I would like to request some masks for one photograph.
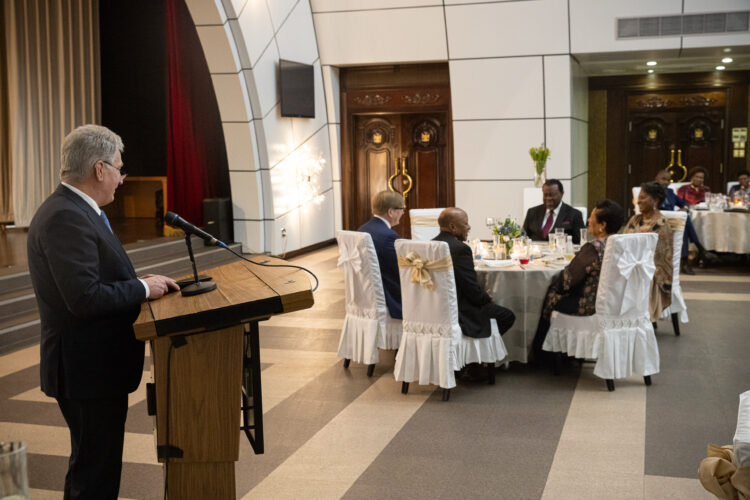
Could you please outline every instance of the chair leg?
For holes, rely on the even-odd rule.
[[[652,322],[653,329],[656,330],[657,330],[657,322]]]
[[[615,390],[614,380],[612,379],[606,379],[607,388],[610,392]]]
[[[351,360],[347,358],[344,359],[343,367],[345,368],[349,368],[350,362]]]
[[[450,394],[451,390],[449,389],[443,389],[442,400],[444,401],[448,401],[450,398]]]
[[[409,383],[407,382],[402,382],[402,388],[401,390],[402,394],[407,394],[408,392],[409,387]]]
[[[555,376],[559,376],[561,372],[562,358],[562,353],[558,352],[555,352],[553,358],[554,358],[553,365],[553,373]]]
[[[495,368],[494,363],[486,363],[488,383],[490,385],[495,385]]]
[[[675,336],[680,336],[679,322],[677,313],[672,313],[671,316],[673,328]]]
[[[650,386],[652,384],[651,377],[652,376],[644,376],[644,382],[646,386]]]
[[[367,375],[368,377],[372,377],[372,376],[374,372],[375,364],[370,364],[369,366],[368,364]]]

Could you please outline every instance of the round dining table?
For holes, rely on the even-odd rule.
[[[479,283],[482,288],[488,291],[494,302],[513,311],[516,318],[513,327],[502,336],[508,355],[507,361],[518,361],[527,364],[533,340],[538,324],[545,296],[549,286],[557,274],[563,270],[565,265],[548,265],[542,259],[531,260],[527,266],[514,265],[506,267],[487,267],[480,262],[476,269]]]
[[[697,235],[703,246],[708,250],[719,252],[727,252],[739,254],[750,254],[750,212],[715,211],[691,209],[690,214]]]

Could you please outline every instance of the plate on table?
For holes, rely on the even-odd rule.
[[[563,257],[556,258],[550,257],[548,258],[544,258],[540,259],[544,264],[545,266],[554,268],[558,268],[562,269],[570,262]]]
[[[698,210],[708,210],[708,207],[706,203],[705,202],[701,202],[692,206],[693,209]]]
[[[484,266],[490,268],[501,268],[513,266],[516,263],[511,259],[506,259],[504,260],[483,260],[482,262]]]

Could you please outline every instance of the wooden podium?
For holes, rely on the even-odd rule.
[[[204,271],[217,283],[217,289],[201,295],[186,297],[177,292],[152,302],[144,303],[134,327],[137,339],[151,342],[154,383],[147,386],[149,413],[155,415],[158,461],[165,463],[167,493],[171,499],[235,499],[234,462],[238,460],[240,431],[244,429],[256,453],[263,453],[262,406],[258,336],[258,322],[274,315],[309,308],[314,304],[308,275],[303,271],[291,268],[263,267],[239,261]],[[265,256],[255,256],[254,261],[269,264],[285,264],[285,261]],[[253,415],[252,424],[242,427],[240,423],[241,412],[247,417]]]

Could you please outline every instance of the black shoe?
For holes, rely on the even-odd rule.
[[[682,274],[691,275],[695,275],[695,273],[690,264],[689,260],[685,257],[682,261],[680,268],[680,273]]]

